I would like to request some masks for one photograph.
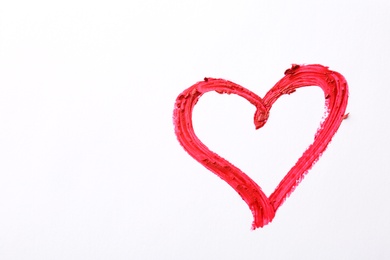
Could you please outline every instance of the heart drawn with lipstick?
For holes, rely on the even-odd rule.
[[[262,98],[241,86],[229,81],[221,79],[206,78],[201,82],[195,84],[181,93],[176,100],[173,117],[176,135],[183,148],[196,160],[226,182],[238,193],[251,209],[254,218],[252,229],[265,226],[272,221],[277,210],[303,179],[304,175],[309,171],[323,153],[342,122],[346,117],[345,112],[348,100],[348,86],[344,76],[321,65],[294,65],[285,72],[285,76],[270,89],[266,95]],[[285,94],[290,94],[300,87],[319,86],[323,90],[326,104],[326,116],[315,135],[314,141],[307,149],[285,176],[270,196],[266,196],[258,184],[238,168],[212,151],[198,139],[193,128],[192,115],[193,109],[200,97],[205,93],[215,91],[221,94],[236,94],[247,100],[256,107],[254,123],[257,130],[266,124],[272,106],[277,99]]]

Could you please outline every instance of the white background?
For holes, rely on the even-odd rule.
[[[390,199],[389,131],[390,7],[390,1],[117,1],[5,1],[0,1],[0,259],[355,259],[390,259]],[[229,186],[190,157],[179,145],[173,132],[172,113],[175,99],[181,91],[207,76],[231,80],[262,96],[280,79],[292,63],[305,64],[320,63],[344,75],[350,86],[349,119],[344,121],[326,152],[287,201],[279,209],[272,223],[261,229],[250,231],[252,216],[246,204]],[[195,129],[203,142],[246,172],[269,194],[310,143],[324,112],[323,92],[317,87],[309,87],[279,99],[271,111],[271,118],[265,127],[255,132],[252,121],[254,107],[239,97],[210,93],[201,98],[194,112]]]

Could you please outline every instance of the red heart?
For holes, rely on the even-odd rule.
[[[345,112],[348,99],[348,84],[342,75],[321,65],[292,65],[291,69],[285,70],[285,76],[267,93],[263,99],[252,92],[232,82],[221,79],[206,78],[201,82],[195,84],[184,91],[177,97],[174,110],[174,122],[176,135],[180,143],[189,154],[196,160],[229,184],[242,198],[246,202],[253,213],[254,218],[252,229],[262,227],[272,221],[277,210],[302,180],[304,176],[316,162],[324,151],[341,124],[342,120],[346,117]],[[274,102],[284,94],[291,94],[298,88],[306,86],[320,86],[324,92],[327,110],[325,119],[316,133],[314,141],[307,149],[279,184],[271,195],[267,197],[259,186],[254,181],[238,168],[207,148],[195,135],[192,122],[192,111],[198,100],[205,92],[214,91],[219,93],[236,94],[246,99],[256,107],[254,123],[257,130],[265,125],[269,116],[269,112]]]

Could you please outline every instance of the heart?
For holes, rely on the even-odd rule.
[[[270,89],[262,99],[252,92],[237,84],[223,79],[206,78],[185,90],[177,97],[174,109],[173,118],[177,139],[189,155],[226,182],[238,193],[247,204],[252,212],[254,218],[252,229],[265,226],[272,221],[277,210],[300,183],[306,174],[318,160],[327,147],[342,122],[347,116],[345,112],[348,100],[348,86],[344,76],[321,65],[299,65],[293,64],[291,68],[285,71],[285,76]],[[198,139],[193,129],[192,116],[193,109],[200,97],[206,92],[215,91],[221,94],[235,94],[244,98],[256,107],[254,118],[255,129],[259,129],[265,125],[268,119],[270,110],[275,101],[284,94],[291,94],[299,87],[317,86],[321,87],[324,93],[326,109],[326,116],[315,135],[314,141],[303,154],[280,182],[272,194],[268,198],[258,184],[238,168],[212,151]]]

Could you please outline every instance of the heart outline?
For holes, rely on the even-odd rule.
[[[226,182],[238,193],[251,209],[254,218],[252,229],[265,226],[272,221],[278,209],[296,188],[308,172],[318,160],[327,147],[345,117],[345,112],[348,101],[348,86],[346,80],[340,73],[330,70],[326,67],[318,64],[304,65],[293,64],[291,68],[285,71],[285,76],[270,89],[263,98],[243,87],[227,80],[210,78],[206,78],[183,91],[176,99],[173,118],[177,139],[189,155]],[[215,91],[221,94],[235,94],[244,98],[256,107],[254,122],[256,129],[263,127],[267,122],[270,110],[278,98],[285,94],[290,94],[300,87],[319,86],[324,92],[326,111],[326,117],[320,124],[313,141],[281,181],[270,196],[266,196],[259,185],[237,167],[209,149],[206,145],[201,142],[194,132],[192,121],[192,111],[200,97],[207,92]]]

